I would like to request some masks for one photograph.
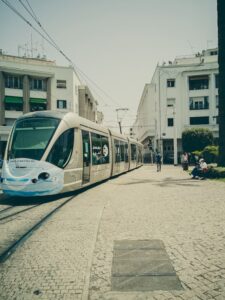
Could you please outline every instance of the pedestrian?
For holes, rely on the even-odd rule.
[[[204,174],[208,171],[208,167],[206,162],[205,162],[203,158],[201,158],[192,171],[191,174],[193,176],[192,179],[199,178],[197,177],[202,177],[204,180]]]
[[[182,164],[183,170],[188,170],[189,161],[188,160],[188,155],[185,151],[182,156],[182,162],[181,160]]]
[[[161,162],[162,164],[161,160],[161,156],[160,152],[157,151],[156,154],[156,160],[157,168],[157,172],[161,171]]]

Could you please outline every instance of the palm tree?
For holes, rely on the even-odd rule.
[[[225,42],[225,1],[223,0],[217,0],[217,11],[218,21],[217,19],[218,25],[218,46],[219,52],[218,56],[219,70],[219,163],[217,163],[221,166],[225,166],[225,46],[224,48]]]

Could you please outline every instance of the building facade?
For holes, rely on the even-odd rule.
[[[177,58],[172,62],[158,66],[156,68],[150,84],[146,84],[140,101],[137,113],[137,118],[133,127],[133,132],[135,137],[144,144],[145,152],[145,161],[151,161],[152,153],[157,149],[160,151],[165,162],[177,164],[182,152],[182,145],[181,140],[183,130],[191,128],[207,128],[211,131],[216,139],[218,136],[218,126],[217,122],[218,110],[218,62],[217,49],[209,49],[195,55]]]
[[[44,59],[20,57],[5,55],[0,51],[0,155],[3,155],[7,140],[14,121],[24,113],[40,110],[53,110],[70,111],[78,114],[83,117],[95,122],[99,122],[97,108],[97,102],[93,97],[87,86],[82,85],[79,78],[72,67],[57,66],[55,62]]]

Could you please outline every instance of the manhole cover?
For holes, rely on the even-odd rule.
[[[178,277],[172,265],[165,248],[164,243],[160,240],[123,240],[114,242],[114,252],[112,270],[112,291],[142,291],[165,290],[182,290],[182,287]]]

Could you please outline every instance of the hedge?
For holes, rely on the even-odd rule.
[[[225,167],[218,167],[208,166],[208,170],[204,175],[204,177],[209,178],[225,178]]]

